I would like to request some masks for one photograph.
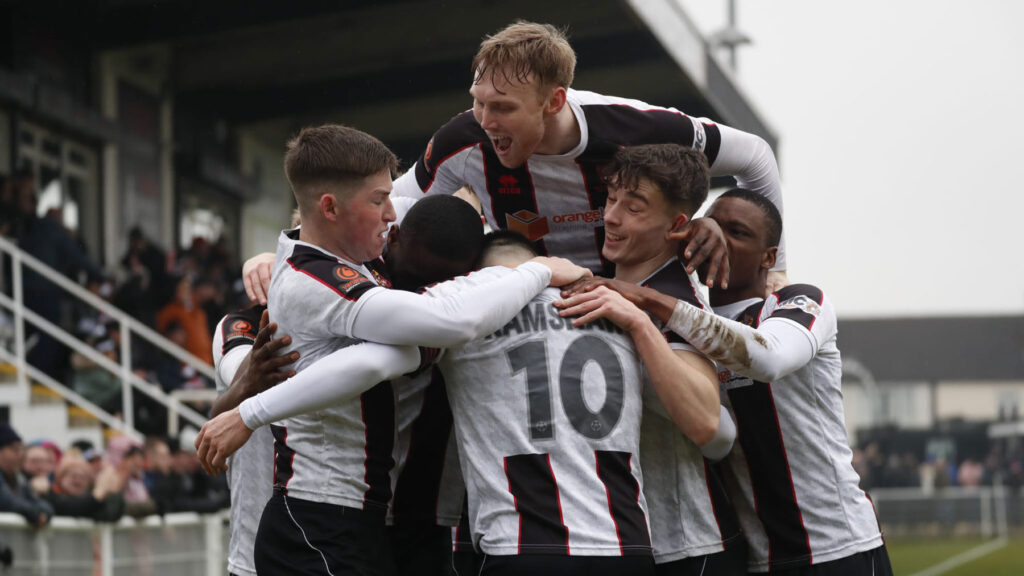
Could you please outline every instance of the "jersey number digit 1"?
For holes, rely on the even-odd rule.
[[[574,341],[565,352],[559,368],[559,386],[563,409],[572,426],[581,434],[592,439],[604,438],[613,430],[622,414],[624,393],[623,372],[614,350],[604,341],[592,336],[582,336]],[[508,351],[507,355],[513,370],[513,375],[526,370],[527,398],[530,435],[534,441],[553,438],[550,374],[546,349],[544,341],[529,341]],[[604,403],[596,413],[588,407],[583,394],[583,372],[587,364],[595,361],[603,374],[606,388]]]

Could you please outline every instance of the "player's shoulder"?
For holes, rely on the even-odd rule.
[[[642,283],[642,285],[702,309],[707,309],[706,304],[691,276],[686,272],[684,264],[679,259],[674,258],[663,266]]]
[[[808,284],[791,284],[774,292],[766,304],[766,311],[771,318],[785,318],[795,322],[810,330],[819,318],[826,317],[832,318],[836,315],[830,304],[826,305],[824,292],[818,287]]]
[[[254,344],[262,314],[267,306],[257,305],[227,313],[220,323],[220,329],[222,341],[222,354],[235,347]]]
[[[322,285],[342,297],[351,300],[355,300],[377,285],[373,280],[355,267],[340,261],[331,255],[311,246],[300,244],[296,244],[286,259],[287,266],[286,271],[290,269],[301,277],[310,279]]]
[[[432,172],[449,158],[459,152],[477,145],[486,140],[486,135],[473,115],[472,111],[468,110],[455,116],[435,132],[428,144],[420,160],[423,167],[428,173]]]

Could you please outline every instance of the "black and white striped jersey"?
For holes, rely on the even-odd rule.
[[[820,289],[803,283],[783,288],[765,300],[749,300],[717,308],[714,312],[762,331],[770,330],[781,346],[813,349],[813,356],[805,365],[770,382],[755,380],[719,366],[719,378],[723,401],[734,417],[738,429],[736,445],[726,462],[727,483],[749,544],[750,570],[757,572],[811,565],[838,559],[881,546],[882,539],[873,506],[859,486],[859,476],[851,465],[852,455],[844,422],[841,385],[842,371],[840,353],[836,343],[837,321],[833,306]]]
[[[700,118],[692,118],[675,109],[652,106],[643,102],[569,89],[567,101],[580,126],[581,140],[573,150],[561,155],[533,155],[521,168],[505,168],[499,161],[489,139],[470,111],[458,115],[436,132],[414,167],[394,183],[393,195],[418,198],[426,194],[450,194],[468,183],[480,197],[487,222],[493,227],[518,231],[535,242],[542,254],[565,257],[596,272],[611,269],[601,256],[604,235],[603,212],[608,189],[598,171],[621,146],[672,142],[701,150],[707,156],[714,176],[735,176],[741,186],[764,195],[783,210],[777,165],[771,149],[761,138]],[[777,269],[785,269],[784,252],[780,246]]]
[[[641,431],[641,463],[645,479],[644,490],[650,506],[650,521],[655,560],[659,564],[723,551],[726,542],[742,535],[716,466],[704,458],[698,446],[683,434],[669,416],[649,381],[645,384],[643,423]],[[640,283],[702,309],[708,308],[703,296],[685,270],[684,264],[677,259],[672,259]],[[696,351],[684,338],[662,326],[663,333],[673,349]]]
[[[514,319],[491,335],[446,351],[439,363],[445,377],[467,490],[469,523],[476,549],[490,555],[541,554],[588,556],[651,555],[651,546],[642,476],[638,460],[642,391],[642,371],[630,338],[606,320],[576,329],[551,304],[561,296],[556,289],[548,289],[531,301]]]
[[[384,512],[391,498],[390,471],[393,465],[392,452],[395,440],[395,399],[391,383],[385,380],[355,398],[316,412],[296,416],[271,425],[275,448],[274,485],[288,494],[306,500]],[[351,336],[351,326],[367,294],[385,280],[380,274],[364,265],[344,261],[317,247],[298,240],[297,230],[281,233],[268,299],[270,319],[278,324],[278,332],[292,337],[292,343],[285,351],[297,350],[301,355],[294,368],[299,371],[335,350],[360,342]]]

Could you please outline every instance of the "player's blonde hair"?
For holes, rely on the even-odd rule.
[[[475,85],[487,78],[493,83],[495,74],[501,74],[507,82],[517,82],[524,84],[530,81],[532,75],[539,90],[557,86],[568,88],[573,81],[576,62],[576,55],[563,32],[551,25],[518,20],[482,42],[472,64]]]

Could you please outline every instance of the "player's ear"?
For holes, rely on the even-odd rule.
[[[675,233],[680,231],[691,219],[685,214],[681,213],[676,216],[676,217],[670,230],[670,233]]]
[[[340,206],[338,201],[332,193],[323,193],[319,199],[319,206],[321,214],[324,218],[330,221],[335,221],[339,213]]]
[[[389,229],[387,235],[386,239],[386,243],[390,251],[392,246],[396,246],[399,242],[400,236],[400,229],[398,224],[392,224]]]
[[[567,92],[565,88],[560,86],[557,86],[550,90],[544,100],[544,113],[549,116],[553,116],[559,113],[566,104],[567,98]]]
[[[778,247],[773,246],[769,248],[763,253],[761,266],[765,269],[770,270],[774,267],[776,263],[777,253]]]

